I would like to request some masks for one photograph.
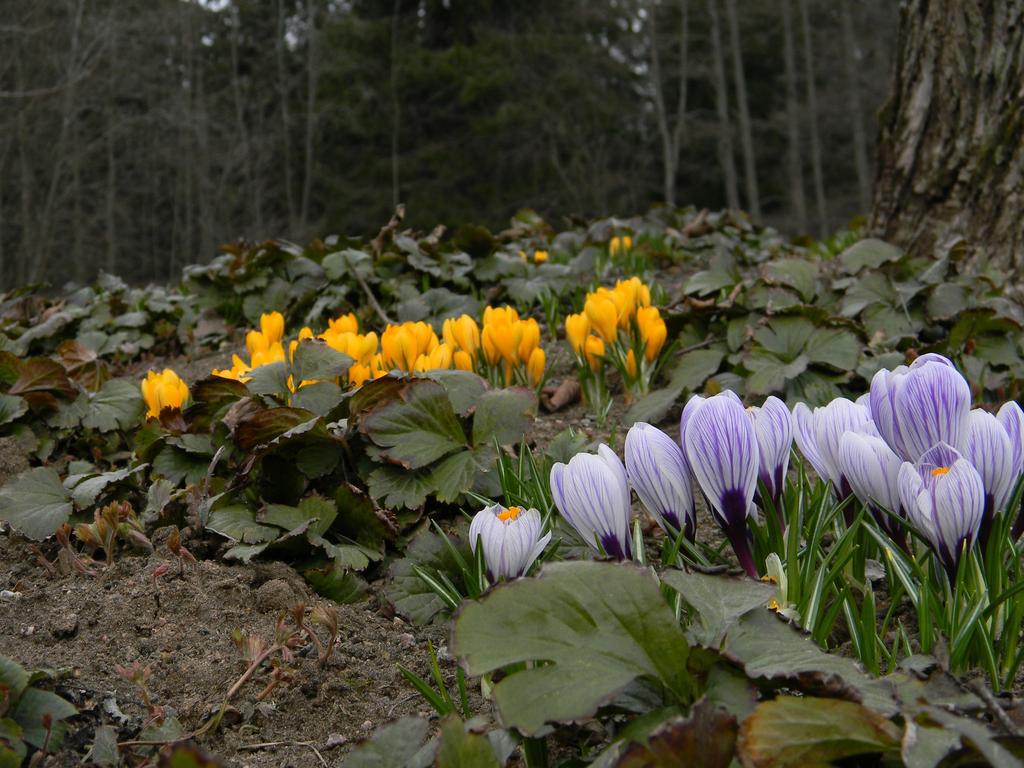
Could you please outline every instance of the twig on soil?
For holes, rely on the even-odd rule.
[[[309,742],[293,741],[276,741],[272,742],[266,742],[248,745],[242,745],[237,748],[243,750],[253,751],[266,748],[271,748],[281,746],[302,746],[310,748],[316,755],[318,759],[323,766],[328,766],[327,762],[315,745]]]
[[[1018,737],[1024,735],[1006,712],[1002,705],[992,692],[988,688],[982,680],[975,680],[970,685],[971,689],[984,701],[989,712],[993,717],[1009,735]]]

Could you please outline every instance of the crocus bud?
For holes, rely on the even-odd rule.
[[[477,546],[482,546],[488,577],[492,582],[501,579],[512,579],[524,574],[542,552],[551,538],[550,532],[541,537],[542,529],[541,515],[534,509],[523,510],[520,506],[507,508],[497,504],[478,511],[472,520],[469,533],[470,545],[475,554]]]

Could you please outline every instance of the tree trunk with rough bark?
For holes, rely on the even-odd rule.
[[[1024,21],[1024,0],[911,0],[902,5],[891,96],[880,115],[880,136],[872,224],[874,232],[918,255],[934,255],[963,237],[998,266],[1018,271],[1024,266]]]

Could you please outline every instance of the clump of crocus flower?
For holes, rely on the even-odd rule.
[[[543,383],[546,361],[546,356],[541,344],[540,326],[535,318],[522,318],[512,306],[484,308],[482,329],[471,316],[465,314],[445,321],[442,329],[445,341],[454,350],[453,359],[454,367],[475,372],[487,378],[496,386],[506,386],[514,383],[537,388]]]
[[[150,371],[140,385],[142,396],[147,407],[146,419],[159,419],[164,410],[180,411],[188,399],[189,391],[187,384],[170,368],[166,368],[161,372]]]
[[[474,554],[481,545],[488,578],[492,582],[502,579],[512,579],[523,575],[543,551],[551,538],[551,533],[541,535],[543,528],[540,513],[535,509],[525,509],[515,506],[506,508],[498,503],[478,511],[472,520],[469,531],[470,545]]]
[[[585,398],[601,417],[609,405],[605,367],[608,363],[618,372],[630,399],[647,393],[658,366],[658,359],[667,339],[667,327],[657,308],[651,305],[650,288],[636,277],[618,282],[613,289],[602,287],[586,295],[582,313],[568,315],[565,320],[566,338],[577,360],[579,377]]]
[[[627,234],[622,236],[615,236],[610,239],[608,247],[609,255],[613,260],[621,255],[626,255],[632,250],[633,242],[632,237]]]

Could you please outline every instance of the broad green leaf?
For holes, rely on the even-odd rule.
[[[0,394],[0,426],[8,424],[14,421],[26,413],[28,409],[28,405],[24,398],[17,396],[4,394]]]
[[[903,253],[899,248],[883,241],[871,237],[857,242],[842,252],[838,257],[845,271],[849,273],[855,273],[866,267],[870,269],[877,269],[887,262],[897,261],[902,257]]]
[[[468,731],[466,725],[457,717],[453,716],[445,720],[441,729],[441,741],[437,761],[438,768],[499,768],[499,763],[490,742],[486,736]]]
[[[5,656],[0,655],[0,686],[3,686],[10,694],[12,700],[17,699],[28,685],[30,678],[29,673],[15,661]]]
[[[440,369],[421,373],[422,377],[434,380],[443,386],[456,413],[461,416],[466,416],[475,408],[480,398],[487,389],[487,384],[483,378],[472,372],[453,369],[449,370]]]
[[[766,395],[783,391],[787,382],[795,378],[806,371],[809,361],[805,355],[800,355],[790,362],[786,362],[775,355],[755,348],[743,361],[746,368],[751,371],[751,375],[746,379],[746,389],[749,394],[759,394]]]
[[[857,703],[843,700],[806,697],[780,696],[773,700],[760,703],[740,727],[737,752],[744,765],[764,768],[800,765],[804,768],[826,768],[841,758],[881,753],[891,756],[900,749],[901,732],[891,721]]]
[[[59,527],[67,521],[72,511],[71,496],[62,484],[56,471],[49,467],[39,467],[25,471],[0,489],[0,518],[25,535],[36,540],[42,540],[56,532]]]
[[[724,288],[730,288],[740,281],[740,277],[736,269],[716,268],[700,271],[689,278],[684,288],[684,293],[702,295],[719,291]]]
[[[931,293],[926,304],[928,314],[931,318],[939,320],[947,320],[955,318],[968,307],[969,297],[964,286],[958,283],[942,283],[936,286]]]
[[[241,449],[250,452],[282,443],[287,440],[311,433],[325,435],[322,419],[314,414],[304,409],[285,407],[275,407],[255,411],[244,416],[236,425],[234,431],[235,439]]]
[[[85,509],[93,505],[102,492],[109,486],[120,482],[145,469],[148,465],[143,464],[99,474],[84,476],[70,476],[65,479],[64,485],[71,493],[72,499],[78,509]]]
[[[305,339],[299,342],[295,350],[292,366],[292,374],[296,386],[303,381],[320,381],[333,380],[347,374],[349,368],[353,362],[349,356],[334,349],[319,339]]]
[[[815,325],[809,320],[802,317],[775,318],[767,325],[756,330],[754,334],[754,340],[767,350],[787,362],[792,361],[805,352],[808,342],[815,331]]]
[[[211,530],[235,541],[248,544],[257,544],[271,541],[278,537],[281,532],[278,528],[257,522],[251,510],[242,505],[230,505],[213,510],[206,526]]]
[[[375,407],[363,420],[362,428],[375,444],[385,449],[386,458],[409,469],[417,469],[466,446],[466,437],[443,387],[435,381],[421,379],[412,381],[402,391],[399,398]]]
[[[492,446],[496,440],[501,445],[517,443],[521,441],[529,429],[536,414],[537,402],[534,393],[529,390],[518,388],[487,391],[478,399],[473,419],[473,445],[478,446]]]
[[[836,329],[817,328],[810,336],[806,343],[805,354],[811,363],[825,364],[842,371],[852,370],[856,367],[861,348],[859,341],[855,335],[847,331]]]
[[[7,393],[13,395],[42,392],[59,395],[70,398],[76,395],[77,391],[66,375],[66,371],[62,365],[48,358],[31,358],[21,362],[18,378],[11,386]]]
[[[93,737],[93,743],[86,757],[90,764],[94,764],[103,768],[115,768],[120,765],[120,758],[117,744],[118,738],[118,732],[114,726],[102,725],[96,728]]]
[[[693,621],[690,631],[697,643],[710,647],[716,647],[721,639],[740,617],[757,608],[764,608],[771,599],[777,596],[778,589],[773,585],[748,579],[740,579],[669,569],[661,574],[662,581],[677,591],[691,608]]]
[[[681,766],[700,766],[704,768],[728,768],[733,760],[737,731],[736,718],[715,706],[705,698],[693,705],[688,717],[675,717],[665,722],[649,734],[645,740],[628,745],[614,764],[615,768],[677,768]]]
[[[452,578],[458,571],[458,565],[440,536],[429,530],[422,531],[412,539],[405,552],[405,557],[394,562],[391,567],[389,584],[385,589],[385,594],[398,613],[418,625],[426,624],[445,608],[445,604],[436,594],[414,571],[414,566],[433,572],[443,572]],[[463,544],[459,549],[466,558],[471,559],[469,547]],[[452,538],[453,543],[461,544],[460,540]]]
[[[271,525],[275,525],[285,530],[292,530],[309,521],[313,521],[307,530],[310,535],[323,535],[331,525],[337,516],[337,508],[334,502],[314,495],[302,499],[297,506],[292,506],[273,504],[268,504],[260,518],[261,522]]]
[[[318,416],[325,417],[341,403],[344,397],[341,387],[333,381],[319,381],[300,387],[291,398],[291,403],[293,407],[304,409]]]
[[[25,741],[40,748],[45,744],[52,750],[58,749],[63,737],[64,727],[63,720],[78,714],[78,710],[70,703],[56,694],[33,687],[26,688],[18,700],[12,716],[23,728]],[[49,729],[44,726],[44,718],[48,718],[52,725]]]
[[[319,441],[301,447],[295,455],[296,466],[308,479],[315,479],[331,473],[340,463],[342,455],[340,446],[328,442]]]
[[[430,742],[425,744],[428,732],[428,723],[421,718],[407,717],[378,729],[369,740],[356,747],[341,764],[342,768],[426,768],[433,765],[437,744]]]
[[[368,588],[366,582],[354,573],[338,566],[333,562],[322,568],[308,568],[303,571],[303,576],[318,594],[340,604],[356,602],[364,595]]]
[[[456,621],[453,636],[453,652],[462,658],[469,674],[483,674],[525,661],[546,661],[550,663],[508,675],[495,686],[493,694],[505,725],[534,736],[548,723],[575,721],[588,717],[636,678],[644,678],[663,685],[670,697],[683,704],[693,700],[695,683],[687,669],[688,645],[651,572],[630,565],[580,561],[554,563],[545,567],[538,578],[522,579],[496,587],[480,601],[464,605]]]
[[[245,384],[250,392],[260,395],[282,395],[288,393],[288,367],[283,361],[260,366],[254,369],[247,374],[250,378]]]
[[[382,502],[383,506],[389,509],[407,508],[414,509],[421,507],[430,493],[434,490],[427,473],[422,471],[412,471],[392,465],[384,465],[374,469],[367,478],[368,491],[373,498]]]
[[[806,302],[812,301],[815,295],[818,267],[816,262],[803,258],[783,258],[767,263],[763,268],[764,277],[768,282],[788,286],[796,290]]]
[[[754,610],[741,617],[725,636],[721,648],[724,655],[740,663],[750,678],[764,678],[770,681],[799,683],[803,690],[840,695],[858,699],[868,707],[888,716],[899,710],[886,683],[868,677],[853,659],[825,652],[808,637],[781,620],[771,611]]]
[[[900,307],[900,297],[890,280],[885,274],[878,272],[872,272],[858,278],[854,284],[846,290],[841,303],[841,314],[846,317],[854,317],[867,307],[876,304],[880,304],[892,308]]]
[[[199,482],[206,477],[210,462],[209,458],[200,455],[189,453],[171,445],[165,445],[154,457],[152,463],[152,469],[154,473],[167,479],[176,485],[183,483],[191,485]]]

